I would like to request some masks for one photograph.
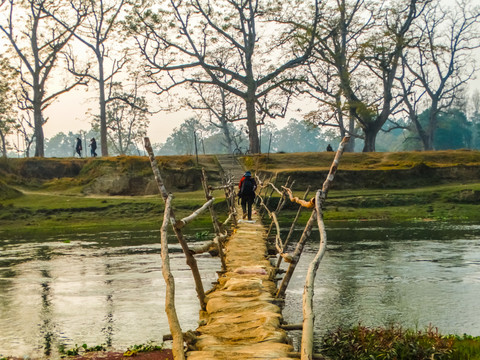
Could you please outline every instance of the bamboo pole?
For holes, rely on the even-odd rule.
[[[176,311],[175,304],[175,282],[170,269],[170,263],[168,250],[167,231],[171,209],[172,195],[168,195],[166,201],[163,222],[161,228],[161,248],[162,268],[162,272],[166,285],[165,310],[169,324],[170,330],[173,338],[172,349],[173,355],[175,360],[181,360],[185,359],[183,334],[180,325]]]
[[[206,306],[205,301],[205,294],[201,277],[198,268],[197,263],[183,236],[181,229],[176,228],[174,225],[176,222],[173,208],[171,208],[169,215],[173,230],[182,249],[186,257],[186,263],[191,269],[194,278],[197,295],[199,300],[201,309],[204,310]],[[145,143],[145,147],[147,151],[156,182],[162,197],[166,203],[169,196],[165,186],[157,164],[149,138],[145,137],[144,139]]]
[[[284,298],[287,287],[299,260],[304,247],[306,241],[310,235],[315,222],[316,218],[315,210],[313,210],[311,215],[305,227],[301,237],[297,244],[296,248],[294,252],[291,256],[291,260],[287,271],[284,276],[280,286],[276,294],[276,298]]]
[[[311,213],[315,215],[319,231],[320,239],[319,248],[316,255],[309,265],[304,287],[303,300],[303,328],[301,346],[301,360],[309,360],[313,359],[313,348],[314,326],[315,315],[313,309],[314,285],[317,270],[325,253],[327,244],[327,236],[322,213],[323,204],[327,197],[328,191],[336,173],[340,159],[343,153],[345,145],[349,142],[349,137],[345,137],[340,144],[326,180],[323,184],[322,190],[318,190],[315,197],[315,210]]]
[[[221,225],[220,225],[215,211],[212,203],[208,206],[211,215],[212,221],[216,235],[218,235],[222,233]],[[211,199],[212,197],[210,191],[209,192],[208,180],[206,172],[204,168],[202,168],[202,184],[204,189],[205,197],[207,201]]]

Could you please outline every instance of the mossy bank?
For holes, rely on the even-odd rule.
[[[164,204],[159,197],[148,159],[144,157],[113,157],[90,159],[35,159],[0,159],[0,237],[76,232],[80,231],[158,229]],[[443,151],[435,152],[344,154],[326,204],[325,221],[354,221],[367,220],[479,222],[480,218],[478,207],[480,199],[480,151]],[[239,159],[245,169],[253,170],[263,179],[270,179],[281,186],[289,175],[295,182],[293,189],[301,197],[309,184],[313,189],[321,187],[333,157],[333,153],[306,153],[302,154],[275,154],[244,157]],[[187,214],[203,204],[204,196],[200,181],[202,168],[206,170],[211,184],[220,184],[222,170],[215,156],[200,156],[198,163],[193,156],[167,156],[157,158],[167,189],[175,195],[174,206],[179,215]],[[296,207],[288,202],[283,217],[288,221]],[[195,224],[198,229],[209,229],[208,215]]]

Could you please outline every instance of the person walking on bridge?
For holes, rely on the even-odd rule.
[[[240,197],[243,214],[243,220],[248,216],[248,220],[252,220],[252,207],[255,197],[255,192],[257,185],[255,179],[251,177],[251,172],[247,171],[241,179],[239,183],[239,191],[238,196]]]

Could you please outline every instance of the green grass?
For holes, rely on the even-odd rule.
[[[0,237],[30,237],[81,232],[89,232],[121,230],[139,230],[158,229],[163,219],[164,201],[158,196],[132,197],[94,197],[63,195],[58,193],[38,192],[30,192],[18,198],[0,201]],[[175,193],[173,204],[177,218],[182,218],[201,206],[205,202],[203,190],[189,193]],[[211,227],[210,215],[206,211],[195,223],[195,227],[199,229]],[[222,206],[220,197],[217,201],[217,208]]]
[[[431,167],[443,167],[463,165],[476,166],[480,165],[480,151],[462,150],[458,150],[450,151],[403,152],[387,153],[386,152],[364,153],[344,153],[340,161],[340,168],[347,170],[378,170],[409,169],[420,164],[424,164]],[[293,170],[297,171],[308,170],[320,170],[329,169],[335,154],[324,152],[317,152],[313,153],[296,153],[276,154],[249,156],[241,157],[246,168],[257,170],[273,170],[280,171]]]
[[[480,221],[480,213],[477,208],[480,196],[480,182],[471,184],[451,184],[408,189],[390,189],[386,190],[378,189],[344,190],[336,190],[329,192],[324,209],[324,217],[326,221],[349,221],[384,220],[401,222],[408,221],[431,221],[476,222]],[[288,201],[284,209],[280,214],[281,222],[285,224],[291,221],[298,207]],[[310,212],[304,209],[300,222],[306,222]],[[279,196],[275,196],[271,201],[271,207],[275,208]],[[303,192],[294,192],[294,196],[303,197]],[[309,198],[313,197],[315,193],[311,192]]]

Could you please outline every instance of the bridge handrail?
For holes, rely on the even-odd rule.
[[[316,191],[315,197],[307,201],[307,197],[311,187],[308,187],[302,199],[293,195],[292,189],[294,182],[288,178],[285,184],[279,188],[271,180],[265,181],[258,179],[259,192],[257,196],[262,211],[266,212],[271,220],[267,235],[275,228],[275,245],[278,255],[276,270],[278,270],[282,259],[290,264],[276,293],[276,298],[284,298],[287,287],[302,253],[304,246],[312,231],[315,222],[318,226],[320,241],[318,251],[308,268],[303,295],[303,329],[301,347],[301,359],[311,359],[313,355],[313,325],[314,321],[313,308],[314,282],[317,270],[326,250],[327,239],[325,226],[323,220],[323,205],[336,172],[341,155],[349,138],[345,137],[342,141],[333,161],[328,175],[321,189]],[[221,186],[209,186],[205,169],[202,169],[202,185],[204,189],[206,202],[199,208],[180,220],[176,221],[172,203],[172,195],[167,192],[152,150],[149,139],[145,137],[145,147],[148,153],[155,179],[165,204],[164,218],[161,229],[162,257],[162,270],[167,286],[167,293],[165,307],[174,343],[172,348],[175,359],[184,359],[183,346],[185,339],[179,324],[174,305],[174,281],[169,266],[167,235],[167,228],[170,223],[187,259],[187,263],[190,267],[195,281],[195,285],[201,308],[205,310],[205,294],[196,261],[193,255],[208,251],[213,248],[217,249],[222,263],[222,269],[226,271],[225,257],[223,250],[223,242],[227,239],[228,233],[226,227],[232,220],[235,227],[237,223],[235,183],[231,177],[226,177]],[[190,248],[184,238],[181,229],[191,222],[209,208],[215,231],[215,237],[210,241],[199,247]],[[291,202],[299,205],[296,216],[291,225],[286,239],[282,240],[281,231],[278,215],[285,205],[287,197]],[[298,218],[303,209],[312,209],[310,217],[292,254],[286,252],[287,246]],[[215,190],[224,190],[225,196],[228,206],[228,216],[223,223],[219,222],[214,207],[215,199],[211,193]],[[269,210],[268,204],[274,191],[281,196],[275,210]],[[265,196],[260,195],[265,189]]]

